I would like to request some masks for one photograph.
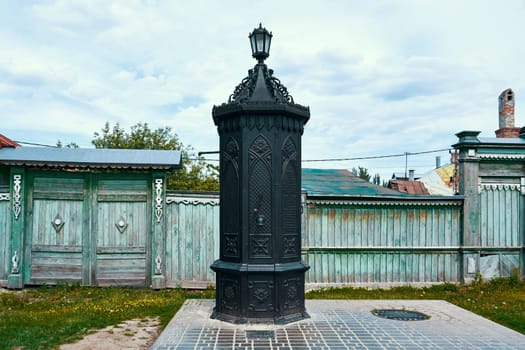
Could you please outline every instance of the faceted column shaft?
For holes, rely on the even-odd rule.
[[[284,87],[263,62],[269,52],[253,54],[260,61],[229,97],[228,103],[213,107],[213,116],[220,138],[220,177],[221,185],[220,234],[220,258],[210,266],[216,272],[217,288],[215,309],[212,317],[235,323],[254,322],[287,323],[307,317],[304,305],[304,274],[309,267],[301,261],[301,228],[300,224],[301,186],[301,136],[310,115],[309,109],[295,103]],[[268,45],[263,47],[269,49],[269,38],[261,26],[255,34],[266,35]]]

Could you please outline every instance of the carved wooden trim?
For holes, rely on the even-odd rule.
[[[163,201],[162,197],[163,191],[163,179],[161,178],[157,178],[159,179],[155,179],[155,216],[157,220],[157,223],[160,223],[163,215]]]
[[[13,210],[15,218],[17,221],[21,212],[21,208],[22,198],[21,193],[22,179],[22,175],[18,174],[14,174],[16,175],[13,175]]]

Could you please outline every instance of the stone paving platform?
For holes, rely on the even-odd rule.
[[[151,349],[280,349],[451,349],[525,349],[525,336],[477,315],[444,301],[436,300],[306,300],[306,309],[312,318],[285,325],[235,325],[209,318],[215,303],[215,300],[187,300],[156,341]],[[418,311],[431,317],[427,320],[415,321],[403,321],[386,319],[375,316],[370,312],[378,309],[392,309]]]

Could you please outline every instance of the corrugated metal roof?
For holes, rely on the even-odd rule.
[[[478,137],[480,143],[497,144],[507,144],[524,145],[525,143],[525,139],[521,138],[502,138],[482,137]]]
[[[408,195],[380,186],[378,186],[353,175],[347,169],[314,169],[302,168],[302,188],[307,191],[307,195],[332,196],[363,196],[368,197],[372,196],[404,197]]]
[[[423,183],[419,181],[396,180],[389,180],[389,188],[401,192],[409,194],[418,195],[429,195],[429,191],[428,191]]]
[[[0,163],[9,165],[32,166],[50,168],[102,168],[113,169],[118,168],[141,169],[172,169],[181,167],[181,152],[168,150],[142,150],[120,149],[95,149],[71,148],[17,147],[19,148],[2,148],[0,151]]]
[[[409,181],[409,174],[406,174],[406,177],[404,172],[402,173],[400,172],[396,173],[394,172],[392,176],[392,180],[398,180],[405,181]],[[418,180],[422,175],[414,174],[414,180]]]
[[[441,167],[437,169],[433,169],[422,176],[419,180],[420,182],[424,183],[428,191],[432,195],[444,195],[451,196],[454,194],[453,189],[453,184],[451,180],[454,176],[454,164],[449,164]]]

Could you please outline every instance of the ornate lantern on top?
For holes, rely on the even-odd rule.
[[[220,137],[220,258],[212,264],[211,269],[215,271],[217,283],[216,304],[212,317],[222,320],[237,323],[253,322],[274,323],[286,323],[308,317],[304,303],[304,273],[310,267],[301,260],[301,138],[306,123],[310,116],[309,108],[296,104],[287,90],[264,63],[269,54],[272,35],[261,25],[249,35],[253,57],[259,61],[235,89],[227,102],[213,108],[213,119]]]
[[[249,34],[250,42],[251,44],[252,56],[257,59],[259,63],[263,63],[265,59],[269,56],[270,45],[271,45],[272,34],[262,27],[262,24],[260,24],[258,29],[257,27],[252,33]]]

